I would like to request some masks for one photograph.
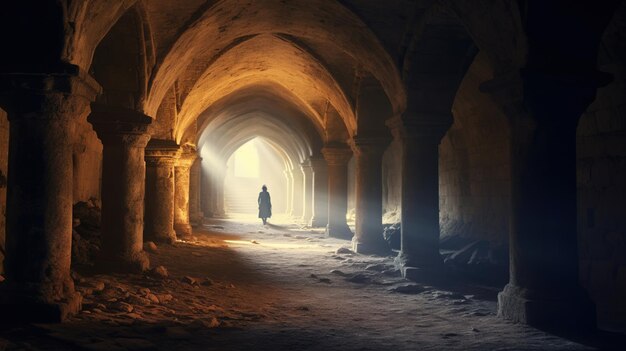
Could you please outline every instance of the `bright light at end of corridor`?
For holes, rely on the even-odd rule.
[[[242,146],[233,154],[234,162],[234,173],[235,177],[246,178],[259,178],[259,168],[260,164],[259,159],[259,154],[256,137]]]

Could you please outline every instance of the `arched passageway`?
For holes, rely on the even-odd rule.
[[[281,321],[300,330],[277,344],[346,349],[435,348],[481,349],[524,345],[531,349],[582,349],[566,339],[529,331],[506,320],[548,330],[590,332],[583,342],[596,347],[616,341],[594,328],[623,330],[626,321],[623,210],[624,180],[624,2],[615,0],[592,4],[512,0],[503,2],[303,0],[216,1],[78,0],[31,6],[28,1],[7,4],[0,14],[0,38],[11,47],[0,59],[0,213],[3,267],[0,282],[0,314],[31,322],[44,321],[124,324],[129,318],[139,325],[157,324],[168,338],[218,327],[242,327],[252,343],[283,332]],[[262,228],[254,215],[260,185],[269,185],[278,218]],[[217,330],[212,336],[199,332],[195,347],[210,339],[228,346],[228,334]],[[102,348],[129,348],[125,341],[106,339]],[[510,339],[494,337],[501,330]]]

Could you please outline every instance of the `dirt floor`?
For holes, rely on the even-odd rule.
[[[258,219],[246,218],[211,221],[195,231],[196,240],[180,241],[173,246],[160,246],[150,257],[152,267],[163,266],[167,271],[167,278],[161,268],[145,275],[93,275],[85,271],[74,274],[77,285],[85,297],[83,311],[66,324],[6,326],[0,332],[0,350],[348,350],[570,350],[619,349],[625,339],[618,335],[603,333],[564,338],[502,320],[495,316],[497,287],[485,287],[464,283],[431,285],[403,280],[393,264],[393,256],[381,257],[357,255],[348,250],[349,242],[325,237],[321,229],[304,228],[286,221],[263,226]]]

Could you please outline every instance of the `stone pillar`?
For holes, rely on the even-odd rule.
[[[308,224],[311,220],[313,211],[313,170],[310,159],[308,159],[302,163],[301,166],[303,174],[303,183],[304,187],[303,198],[303,214],[302,218],[303,222]]]
[[[332,237],[349,240],[351,239],[353,235],[348,226],[346,221],[347,207],[347,196],[348,192],[347,185],[347,164],[352,156],[352,152],[348,146],[343,143],[338,145],[329,145],[323,148],[322,152],[327,162],[328,166],[328,217],[327,234]]]
[[[192,232],[190,221],[190,179],[191,167],[196,158],[195,149],[182,154],[177,160],[175,167],[175,190],[174,213],[174,228],[178,238],[187,238],[191,236]]]
[[[145,240],[149,240],[164,243],[173,243],[176,239],[176,233],[174,229],[174,206],[175,184],[175,174],[174,167],[179,154],[179,147],[174,141],[170,140],[151,139],[147,145],[145,157],[146,161],[146,190],[145,213]]]
[[[304,187],[303,181],[304,176],[301,168],[296,166],[292,171],[293,184],[292,203],[292,207],[291,216],[295,219],[300,219],[303,215],[304,195],[303,197]]]
[[[291,216],[293,212],[293,176],[290,170],[286,169],[288,170],[283,171],[283,173],[286,179],[287,185],[286,200],[286,204],[285,213],[289,216]]]
[[[311,227],[326,227],[328,224],[328,179],[327,164],[325,159],[320,157],[311,157],[310,161],[313,173],[313,210],[311,222]]]
[[[352,144],[356,159],[356,207],[355,234],[353,240],[353,250],[358,253],[369,254],[388,254],[390,250],[389,246],[383,238],[382,215],[382,156],[389,143],[388,138],[362,137],[355,137]]]
[[[212,180],[214,188],[214,216],[219,218],[225,216],[225,180],[228,169],[226,164],[223,164],[222,168],[216,171],[215,176]]]
[[[514,77],[501,77],[482,84],[481,90],[490,93],[509,118],[511,129],[511,206],[509,239],[510,251],[510,280],[498,297],[498,314],[505,318],[539,327],[556,328],[591,328],[595,326],[595,307],[578,281],[577,213],[576,204],[576,131],[578,120],[595,95],[596,83],[584,77],[571,77],[526,71],[522,82]]]
[[[201,208],[201,165],[201,158],[197,157],[193,163],[190,170],[190,178],[189,201],[189,216],[190,224],[194,227],[200,226],[202,224],[202,220],[203,214]]]
[[[6,236],[5,281],[0,286],[0,308],[2,315],[13,323],[18,321],[41,322],[61,322],[80,310],[82,298],[74,289],[74,283],[70,276],[72,232],[72,147],[75,123],[89,115],[90,103],[100,91],[100,87],[91,77],[72,65],[67,65],[65,71],[59,73],[39,74],[28,74],[18,73],[0,74],[0,104],[7,113],[10,123],[10,135],[6,221]]]
[[[443,263],[439,250],[440,229],[439,224],[439,177],[438,166],[440,141],[451,124],[452,116],[419,116],[421,120],[438,121],[442,124],[425,124],[414,119],[397,117],[388,121],[387,125],[391,128],[393,136],[400,140],[402,145],[402,179],[401,202],[401,250],[395,262],[401,267],[404,278],[419,280],[423,278],[432,278],[438,276]],[[441,121],[450,121],[450,123],[441,123]]]
[[[214,215],[214,201],[213,199],[214,187],[212,176],[209,172],[200,171],[201,190],[200,197],[202,213],[208,218],[212,218]],[[202,162],[200,168],[203,169]]]
[[[150,137],[147,132],[152,119],[142,113],[127,109],[93,104],[91,116],[87,119],[93,126],[103,145],[102,186],[102,225],[101,249],[96,264],[103,270],[109,272],[140,272],[149,268],[149,260],[143,249],[145,166],[144,151]]]

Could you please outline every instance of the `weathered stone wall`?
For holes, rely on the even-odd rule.
[[[5,237],[6,235],[5,231],[6,217],[5,218],[6,208],[7,182],[8,166],[9,127],[9,124],[6,113],[0,108],[0,245],[2,249],[0,252],[0,274],[4,273],[3,264],[4,256],[3,252],[5,247]]]
[[[91,198],[100,198],[102,159],[102,145],[91,125],[86,121],[77,122],[75,141],[73,151],[73,202],[86,201]]]
[[[393,140],[383,155],[383,223],[395,223],[400,222],[401,208],[401,202],[402,150],[402,146],[399,140]]]
[[[479,92],[479,85],[492,77],[485,55],[478,54],[461,84],[453,105],[454,123],[440,144],[439,178],[440,182],[440,219],[442,236],[456,235],[472,239],[484,239],[496,244],[506,244],[508,236],[508,220],[510,196],[510,167],[508,125],[506,118],[486,94]]]
[[[582,117],[578,125],[577,150],[578,224],[581,281],[596,303],[599,320],[605,326],[619,320],[626,320],[626,239],[626,222],[624,218],[626,211],[626,104],[624,100],[626,93],[626,73],[624,68],[626,61],[626,4],[624,4],[605,33],[599,57],[599,70],[614,74],[614,82],[598,90],[597,98]]]

